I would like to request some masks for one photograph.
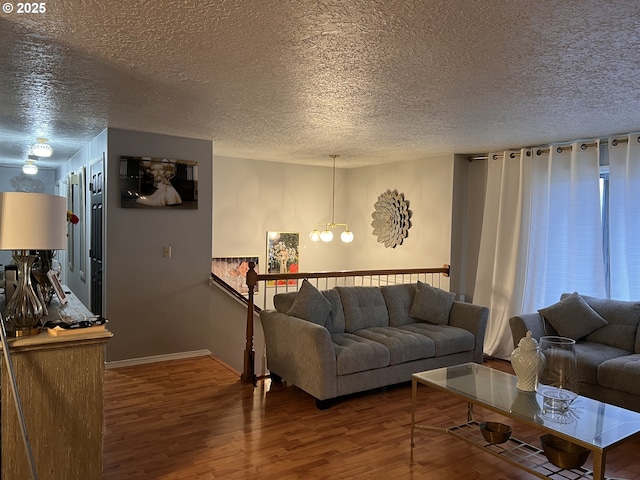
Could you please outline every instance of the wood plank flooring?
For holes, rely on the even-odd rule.
[[[537,478],[449,435],[418,431],[414,449],[409,446],[411,393],[410,384],[351,397],[324,411],[316,409],[314,399],[295,387],[263,380],[256,389],[241,382],[237,376],[211,357],[188,359],[107,370],[105,376],[104,480],[195,480],[255,478],[269,480],[296,479],[463,479],[530,479]],[[419,393],[418,418],[433,424],[447,426],[466,418],[466,405],[441,392],[422,388]],[[608,457],[607,472],[609,476],[640,480],[640,438],[636,438],[611,451]],[[516,432],[520,438],[536,440],[540,433],[524,427]],[[508,362],[490,360],[485,364],[512,373]],[[494,414],[477,409],[478,417],[491,418]]]

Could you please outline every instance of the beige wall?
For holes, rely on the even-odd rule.
[[[307,236],[314,223],[330,220],[331,168],[315,167],[220,157],[214,159],[214,231],[213,256],[259,255],[263,271],[267,230],[300,231],[300,267],[302,271],[346,269],[435,266],[450,263],[451,251],[452,199],[454,166],[452,156],[439,156],[417,161],[397,163],[351,169],[338,169],[336,185],[336,221],[348,223],[355,236],[352,244],[343,244],[337,237],[329,244],[311,242]],[[385,248],[372,234],[371,217],[378,195],[388,189],[397,189],[399,193],[404,193],[413,213],[409,236],[402,245],[395,248]],[[448,280],[442,285],[448,289]]]

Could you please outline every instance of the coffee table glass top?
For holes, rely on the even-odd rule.
[[[507,416],[542,426],[571,438],[602,449],[606,449],[640,431],[640,414],[632,411],[580,396],[573,401],[566,412],[551,411],[544,406],[543,397],[535,392],[521,392],[516,387],[516,376],[474,363],[469,363],[412,374],[417,382],[446,391]]]

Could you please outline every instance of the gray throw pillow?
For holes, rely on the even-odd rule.
[[[453,292],[447,292],[441,289],[433,287],[418,280],[415,295],[409,314],[412,317],[434,324],[448,324],[449,320],[449,316],[452,308],[455,295]]]
[[[577,340],[584,337],[609,323],[604,319],[592,308],[588,304],[576,291],[551,306],[538,310],[542,317],[551,324],[560,336],[571,338]]]
[[[327,298],[311,284],[308,280],[304,279],[300,288],[291,307],[287,312],[288,315],[303,319],[315,323],[324,327],[327,319],[332,309],[332,305]]]

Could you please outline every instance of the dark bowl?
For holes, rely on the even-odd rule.
[[[540,437],[544,453],[550,462],[556,466],[565,469],[573,469],[581,467],[586,461],[589,455],[590,450],[563,439],[554,436],[550,434],[546,434]]]
[[[495,422],[484,422],[479,424],[480,429],[482,434],[486,441],[492,444],[500,444],[506,442],[510,437],[513,429],[509,426],[501,423]]]

